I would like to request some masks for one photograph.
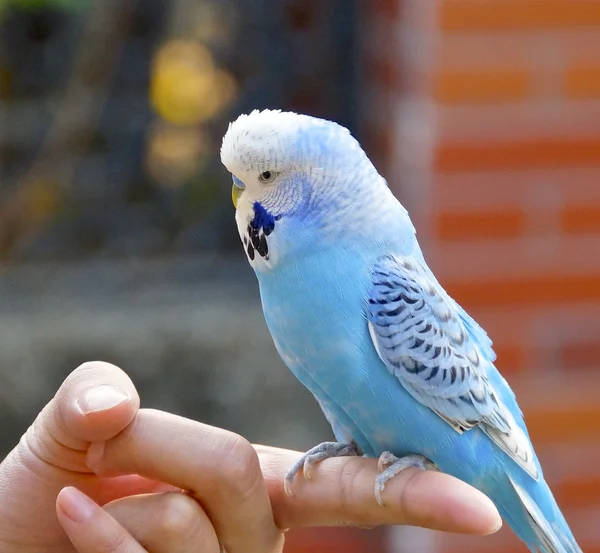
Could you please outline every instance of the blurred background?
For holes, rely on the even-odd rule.
[[[424,252],[444,286],[491,333],[500,367],[517,392],[548,479],[585,553],[600,551],[600,276],[600,0],[205,0],[0,0],[0,455],[5,455],[68,373],[85,360],[102,359],[120,365],[132,375],[146,406],[165,409],[242,433],[250,440],[304,450],[332,435],[314,400],[292,377],[277,356],[263,322],[254,277],[239,246],[229,197],[230,179],[218,160],[219,143],[230,119],[253,108],[285,108],[331,118],[352,129],[415,220]],[[367,531],[336,529],[291,532],[286,552],[525,552],[506,528],[492,538],[457,537],[411,528],[392,528]]]

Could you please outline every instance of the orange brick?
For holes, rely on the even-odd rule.
[[[587,27],[600,25],[600,1],[594,0],[481,0],[474,1],[460,0],[444,0],[440,8],[438,23],[440,27],[447,31],[488,31],[526,29],[553,29],[575,27]]]
[[[559,303],[566,303],[600,301],[600,274],[565,275],[557,274],[544,274],[544,275],[510,279],[464,280],[446,281],[445,287],[452,296],[460,303],[471,306],[500,306],[511,305],[528,306],[555,305]]]
[[[451,212],[439,213],[437,220],[437,234],[440,240],[447,241],[477,239],[515,238],[522,235],[525,224],[525,215],[520,209],[486,212],[485,211],[458,213]]]
[[[569,206],[562,210],[561,217],[561,231],[568,233],[596,233],[600,232],[600,204],[596,205],[582,206]]]
[[[368,553],[385,550],[385,530],[379,529],[369,531],[352,528],[308,528],[299,530],[292,530],[287,535],[284,553]]]
[[[465,71],[445,71],[435,77],[434,96],[441,104],[476,104],[509,102],[522,100],[528,97],[530,93],[530,76],[525,70],[519,70],[494,69],[483,72]]]
[[[595,98],[600,97],[600,67],[572,67],[566,73],[564,83],[565,93],[570,97],[579,99],[584,98]]]
[[[576,370],[585,369],[600,370],[600,343],[594,342],[584,342],[582,343],[569,343],[564,345],[561,349],[561,364],[568,370]]]
[[[554,494],[559,504],[562,508],[576,508],[596,506],[600,504],[600,477],[592,478],[588,477],[584,479],[574,479],[562,481],[557,483],[552,486]]]
[[[485,170],[494,169],[557,168],[568,166],[587,166],[600,164],[600,137],[539,137],[525,140],[479,141],[460,142],[454,141],[448,141],[439,145],[436,152],[435,163],[435,169],[443,173],[461,171]]]
[[[537,444],[567,442],[571,441],[584,440],[598,441],[600,437],[600,429],[598,422],[600,415],[600,406],[595,399],[582,397],[577,399],[577,404],[574,399],[567,404],[555,401],[535,408],[529,407],[522,400],[521,404],[524,410],[526,422],[533,441]]]
[[[526,362],[527,355],[524,347],[520,345],[510,344],[503,344],[495,342],[494,345],[494,350],[497,356],[496,366],[504,374],[513,374],[527,369]]]

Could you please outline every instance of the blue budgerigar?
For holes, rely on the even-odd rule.
[[[240,116],[228,129],[221,147],[221,160],[233,176],[232,196],[236,207],[236,222],[248,260],[257,275],[266,322],[282,360],[317,399],[333,429],[337,442],[326,442],[310,450],[285,478],[288,491],[295,474],[330,456],[363,454],[379,458],[382,471],[374,486],[379,503],[386,481],[407,467],[436,468],[469,483],[490,497],[513,530],[536,553],[581,553],[543,477],[513,392],[494,366],[495,356],[486,333],[443,289],[425,262],[409,216],[348,130],[335,123],[295,113],[266,110]]]

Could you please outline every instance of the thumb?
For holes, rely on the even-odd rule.
[[[139,397],[129,377],[116,366],[101,362],[91,362],[78,367],[64,382],[53,399],[47,404],[15,448],[0,464],[0,488],[3,498],[0,504],[0,551],[6,543],[40,545],[42,551],[65,550],[66,538],[54,514],[54,503],[61,488],[67,485],[74,485],[99,495],[102,485],[85,463],[87,450],[91,442],[102,442],[115,436],[130,424],[139,409]]]
[[[139,397],[131,380],[121,369],[108,363],[100,362],[84,363],[68,376],[53,399],[44,408],[17,447],[23,449],[19,454],[27,456],[32,455],[39,460],[54,467],[79,472],[89,472],[85,462],[86,451],[91,442],[100,442],[110,439],[126,428],[133,419],[139,407]]]

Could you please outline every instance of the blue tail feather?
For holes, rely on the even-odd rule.
[[[527,545],[533,553],[582,553],[546,482],[542,479],[536,482],[529,480],[529,485],[526,486],[516,480],[522,480],[507,475],[506,481],[496,488],[491,495],[501,515],[507,522],[513,530]]]

